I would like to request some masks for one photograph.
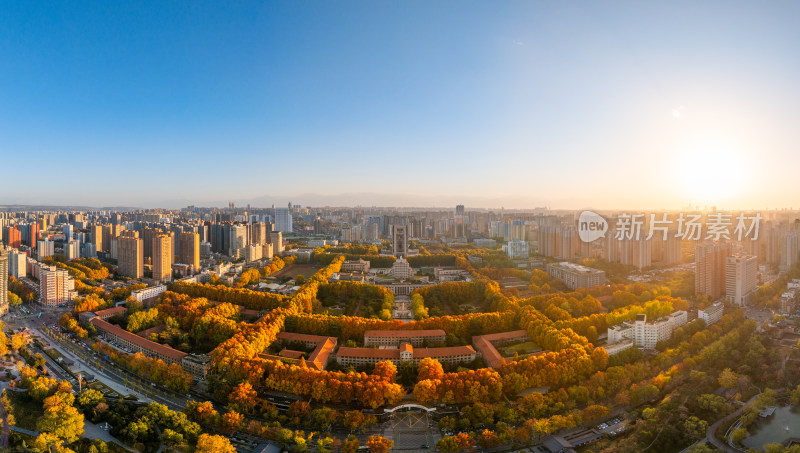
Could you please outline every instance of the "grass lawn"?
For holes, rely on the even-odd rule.
[[[13,413],[15,420],[15,425],[22,428],[36,431],[36,422],[43,414],[41,404],[28,398],[27,393],[11,391],[6,391],[13,407]]]
[[[540,346],[534,342],[530,341],[513,345],[497,348],[503,357],[512,357],[516,354],[522,355],[537,352],[543,350]]]

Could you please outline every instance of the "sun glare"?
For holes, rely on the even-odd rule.
[[[730,145],[717,142],[704,142],[695,144],[687,148],[679,159],[678,180],[682,192],[692,204],[709,205],[716,205],[733,201],[738,196],[743,193],[747,185],[745,177],[745,159],[741,151]]]

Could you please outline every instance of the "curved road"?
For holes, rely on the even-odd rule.
[[[729,423],[739,417],[747,406],[761,394],[757,394],[750,399],[742,406],[732,413],[709,426],[706,435],[706,440],[718,449],[728,453],[741,453],[742,450],[739,450],[732,447],[725,442],[718,439],[715,434],[719,426],[726,423]]]

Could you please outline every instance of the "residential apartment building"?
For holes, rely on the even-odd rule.
[[[143,278],[144,268],[144,244],[137,231],[124,231],[117,240],[118,242],[118,270],[120,274],[131,278],[138,279]]]
[[[152,272],[154,280],[164,282],[173,280],[172,279],[173,245],[171,235],[166,233],[159,233],[154,236],[153,240],[152,263]]]
[[[753,296],[757,287],[757,273],[758,265],[756,256],[740,254],[726,257],[725,279],[726,299],[740,306],[744,306]]]

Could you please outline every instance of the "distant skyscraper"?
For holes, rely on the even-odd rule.
[[[292,215],[290,209],[286,208],[275,208],[275,226],[277,231],[284,233],[292,233],[293,229],[292,220]]]
[[[160,281],[171,281],[172,273],[173,249],[172,240],[172,236],[166,233],[158,233],[153,240],[152,265],[153,279]]]
[[[696,264],[695,277],[695,294],[706,294],[712,301],[716,301],[726,292],[726,278],[725,274],[727,262],[727,258],[731,253],[731,249],[730,244],[723,242],[706,242],[695,245],[695,260]]]
[[[456,216],[460,216],[463,217],[465,212],[464,205],[457,205],[456,207],[455,214]]]
[[[743,307],[751,298],[757,286],[757,257],[749,255],[736,255],[727,257],[726,270],[726,297],[729,301]]]
[[[407,230],[405,225],[394,225],[393,228],[392,242],[393,246],[393,253],[396,258],[408,256],[408,241]]]
[[[144,256],[144,248],[143,241],[139,236],[138,231],[124,231],[118,239],[118,254],[119,274],[136,279],[142,278],[143,274]]]

